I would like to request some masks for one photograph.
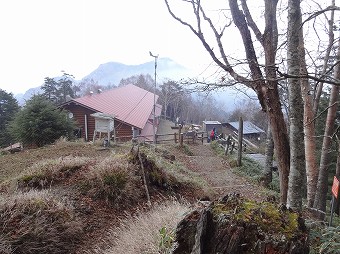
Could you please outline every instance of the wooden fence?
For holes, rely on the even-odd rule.
[[[180,143],[180,145],[183,145],[183,143],[201,143],[203,144],[205,137],[206,139],[205,132],[188,131],[186,132],[179,132],[160,134],[156,134],[155,136],[156,144],[167,143]],[[125,136],[117,137],[115,140],[116,143],[122,143],[130,140],[143,143],[153,143],[153,135],[139,135],[135,138],[134,139],[132,135],[130,136]]]

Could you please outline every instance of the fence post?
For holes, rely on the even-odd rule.
[[[180,135],[180,145],[182,148],[183,145],[184,135],[182,132]]]
[[[243,120],[241,116],[239,119],[238,139],[238,155],[237,164],[239,168],[242,164],[242,148],[243,132]]]
[[[181,132],[182,130],[182,124],[179,124],[179,138],[180,146],[183,146],[183,140]]]
[[[175,131],[174,135],[175,145],[177,142],[177,133]]]

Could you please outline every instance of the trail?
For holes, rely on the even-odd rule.
[[[209,144],[203,143],[205,144],[190,144],[189,149],[195,155],[190,156],[179,153],[176,155],[176,159],[185,165],[187,168],[196,173],[205,180],[215,192],[214,198],[218,198],[230,193],[238,193],[247,198],[258,201],[264,200],[266,195],[263,188],[232,172],[232,170],[226,160],[223,159],[215,154]]]
[[[214,190],[215,194],[213,198],[218,198],[226,194],[235,192],[240,194],[247,198],[259,201],[266,199],[266,193],[264,188],[245,179],[245,178],[233,173],[227,161],[216,155],[210,146],[211,145],[204,140],[203,144],[200,142],[187,144],[190,150],[193,154],[193,156],[186,155],[182,152],[172,150],[171,152],[175,153],[176,159],[185,165],[189,169],[197,173],[197,174],[208,182],[210,188]],[[173,133],[177,131],[170,128],[174,125],[172,122],[162,119],[160,122],[157,133],[166,134]]]

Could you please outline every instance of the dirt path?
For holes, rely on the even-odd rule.
[[[193,152],[193,156],[188,156],[182,153],[175,152],[176,159],[182,162],[189,169],[197,173],[208,182],[210,186],[216,193],[215,198],[217,198],[228,193],[232,193],[234,192],[239,193],[248,198],[259,201],[266,199],[266,192],[262,187],[252,183],[244,178],[233,173],[226,161],[216,155],[209,145],[205,140],[203,144],[199,142],[195,144],[188,144],[190,151]],[[158,128],[157,134],[172,133],[176,132],[170,127],[175,125],[173,123],[162,119]]]
[[[203,143],[205,144],[190,144],[189,149],[195,155],[191,156],[178,153],[175,158],[182,162],[189,169],[199,174],[202,178],[206,180],[215,193],[214,199],[230,193],[239,193],[247,198],[259,201],[266,199],[266,195],[262,187],[252,183],[244,178],[233,173],[226,161],[215,155],[209,144]]]

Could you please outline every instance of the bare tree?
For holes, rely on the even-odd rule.
[[[222,25],[220,30],[214,24],[212,20],[207,14],[201,4],[201,0],[188,0],[183,2],[190,5],[195,18],[195,26],[183,20],[175,14],[170,4],[170,0],[164,0],[171,16],[176,20],[191,30],[201,42],[215,63],[232,77],[236,81],[245,85],[253,89],[256,93],[262,108],[268,114],[276,151],[280,173],[280,190],[281,194],[280,201],[285,204],[287,200],[288,181],[290,157],[289,150],[289,143],[286,126],[283,115],[278,90],[278,82],[276,78],[276,70],[275,63],[278,38],[277,19],[276,21],[277,0],[265,0],[264,17],[265,22],[264,27],[264,32],[262,33],[253,19],[249,10],[246,0],[228,0],[231,17],[226,15],[226,18],[232,19],[238,30],[241,36],[247,60],[247,64],[249,72],[248,76],[241,75],[232,65],[222,41],[223,36],[230,23]],[[253,31],[264,52],[265,60],[264,72],[260,67],[250,29]],[[203,23],[209,27],[214,36],[215,44],[210,44],[203,31],[205,27]],[[218,46],[218,50],[214,51],[214,46]],[[239,3],[241,3],[241,11]]]
[[[163,112],[165,119],[168,117],[168,109],[172,102],[176,100],[176,98],[181,96],[181,93],[183,93],[181,86],[174,81],[173,81],[170,80],[162,84],[160,87],[160,100],[163,104]]]
[[[324,134],[322,147],[322,151],[320,161],[320,165],[316,192],[314,204],[314,208],[323,212],[327,211],[326,210],[326,204],[328,184],[328,169],[330,165],[330,157],[332,137],[334,133],[334,129],[336,117],[337,108],[339,103],[339,86],[333,84],[331,91],[328,109],[327,112],[326,124]],[[334,78],[338,80],[340,79],[340,39],[339,42],[337,56],[337,64],[335,69]],[[320,218],[324,218],[324,213],[320,214]]]
[[[125,79],[123,78],[120,82],[118,86],[123,86],[128,84],[132,84],[151,92],[154,92],[154,87],[155,83],[153,78],[152,78],[150,74],[141,74],[137,75],[134,75]],[[156,92],[157,94],[157,91]]]
[[[304,150],[300,146],[304,144],[303,125],[303,107],[300,80],[298,77],[300,73],[301,53],[304,50],[299,47],[303,44],[302,21],[300,4],[300,0],[288,0],[288,18],[287,41],[288,48],[287,49],[287,53],[288,75],[295,76],[292,78],[288,78],[289,101],[290,135],[290,170],[289,179],[288,200],[287,205],[291,208],[298,210],[302,210],[302,194],[301,187],[303,183],[305,171],[305,157]]]
[[[89,94],[92,92],[96,92],[100,89],[105,89],[104,87],[98,84],[98,82],[91,78],[91,79],[86,78],[86,79],[81,80],[79,84],[77,85],[79,88],[79,94],[80,96],[84,96]]]
[[[328,44],[325,53],[323,57],[323,64],[322,69],[319,76],[323,77],[327,74],[329,67],[329,62],[332,49],[334,46],[334,30],[333,32],[334,26],[334,9],[332,9],[330,18],[328,21]],[[320,102],[320,98],[322,94],[323,90],[323,87],[324,83],[322,82],[317,82],[315,87],[316,91],[314,101],[313,107],[314,117],[316,117],[318,113],[318,109]],[[335,7],[335,0],[332,0],[332,7]]]

